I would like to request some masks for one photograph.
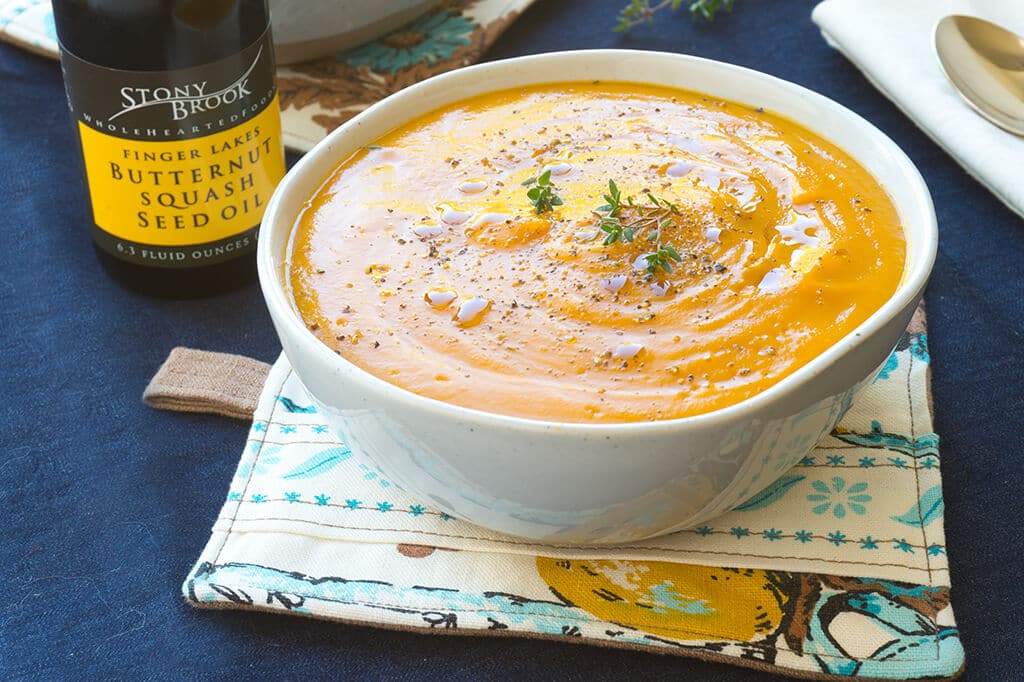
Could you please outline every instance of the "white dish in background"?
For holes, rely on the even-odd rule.
[[[276,57],[280,65],[313,59],[349,49],[370,41],[410,22],[435,4],[437,0],[387,0],[380,2],[368,2],[364,0],[329,0],[318,2],[307,0],[270,0],[271,17]]]
[[[921,297],[935,257],[938,230],[928,189],[910,160],[886,135],[851,111],[812,91],[752,70],[690,56],[639,51],[597,50],[545,54],[483,64],[440,75],[390,96],[341,126],[312,150],[286,176],[271,199],[263,223],[257,255],[261,286],[273,321],[291,365],[317,401],[326,419],[388,476],[430,504],[457,517],[504,533],[559,543],[619,543],[633,541],[691,527],[736,506],[775,481],[833,428],[861,389],[873,379],[903,333]],[[890,193],[903,221],[908,244],[905,274],[895,294],[859,327],[803,367],[770,388],[738,404],[705,414],[659,422],[612,424],[553,423],[480,412],[417,395],[379,379],[339,357],[308,330],[295,309],[286,286],[287,250],[296,217],[333,167],[357,149],[404,122],[443,105],[484,92],[537,83],[594,79],[644,82],[694,90],[779,112],[838,144],[871,172]]]

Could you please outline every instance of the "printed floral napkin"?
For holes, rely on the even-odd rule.
[[[775,484],[726,514],[695,529],[625,546],[585,547],[544,545],[490,532],[425,505],[384,476],[328,426],[283,357],[271,369],[258,404],[246,446],[210,540],[184,584],[184,594],[193,605],[290,612],[375,626],[513,634],[526,637],[581,638],[589,643],[695,656],[804,676],[906,679],[954,677],[963,666],[963,653],[950,605],[949,576],[944,545],[940,455],[928,403],[928,354],[922,316],[918,317],[875,381],[830,437]]]
[[[476,62],[493,42],[534,0],[445,0],[407,26],[377,40],[337,55],[308,62],[278,67],[278,78],[284,142],[290,149],[306,152],[339,125],[377,101],[398,90],[431,76]],[[58,58],[58,48],[50,0],[0,0],[0,38],[41,54]]]

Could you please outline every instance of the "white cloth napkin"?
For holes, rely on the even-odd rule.
[[[998,23],[1022,14],[1020,0],[993,0],[983,3],[951,3],[931,0],[826,0],[815,6],[812,17],[827,41],[855,64],[876,87],[891,100],[927,134],[1011,209],[1024,217],[1024,139],[1003,131],[982,118],[963,101],[946,79],[935,55],[932,41],[935,24],[945,15],[951,13],[974,14]]]

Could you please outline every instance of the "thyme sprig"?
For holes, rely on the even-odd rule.
[[[683,259],[678,251],[670,244],[661,244],[655,252],[648,254],[644,257],[647,264],[647,271],[653,275],[660,269],[667,273],[671,273],[673,269],[672,261],[679,262]]]
[[[538,177],[531,177],[522,182],[520,186],[531,187],[527,192],[527,197],[534,206],[537,215],[552,211],[554,207],[563,205],[563,201],[556,193],[550,179],[551,171],[547,170]]]
[[[631,0],[629,4],[622,9],[618,18],[620,23],[614,28],[615,32],[621,32],[645,23],[652,24],[656,13],[667,8],[674,11],[683,5],[686,0],[663,0],[652,6],[650,0]],[[732,12],[734,0],[694,0],[689,2],[689,11],[694,18],[702,18],[707,21],[713,21],[718,11]]]
[[[609,180],[608,191],[603,197],[606,203],[593,210],[599,221],[597,226],[605,235],[603,243],[606,247],[616,243],[632,243],[641,233],[645,233],[645,239],[655,245],[655,250],[643,257],[647,264],[647,272],[654,276],[660,270],[667,274],[674,270],[673,262],[680,262],[682,258],[677,249],[663,240],[665,229],[676,223],[682,214],[678,206],[669,200],[657,197],[647,189],[643,191],[648,203],[637,202],[631,194],[624,199],[614,180]]]

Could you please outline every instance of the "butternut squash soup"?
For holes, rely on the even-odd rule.
[[[762,110],[685,91],[629,83],[573,82],[505,90],[457,102],[401,126],[345,159],[330,173],[297,220],[291,242],[289,280],[295,303],[308,328],[343,357],[381,379],[424,396],[479,410],[550,421],[602,423],[659,420],[699,414],[735,404],[777,383],[846,335],[892,296],[903,274],[906,245],[897,210],[879,183],[844,151],[788,119]]]

